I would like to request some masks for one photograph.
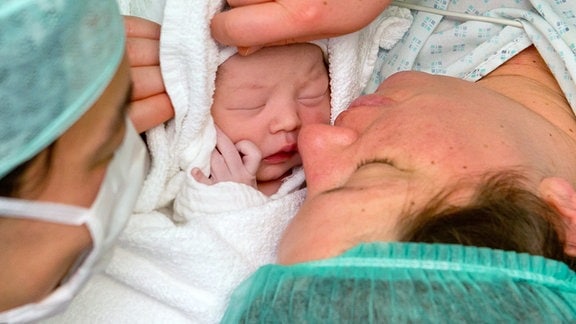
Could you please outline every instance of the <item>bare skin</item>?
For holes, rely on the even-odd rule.
[[[265,46],[282,45],[336,36],[357,31],[370,22],[390,4],[392,0],[373,0],[369,1],[357,0],[278,0],[274,1],[262,0],[229,0],[228,3],[233,9],[216,14],[211,23],[212,36],[223,44],[239,46],[239,54],[247,55]]]
[[[166,92],[162,79],[160,67],[159,49],[160,25],[150,21],[140,18],[127,16],[125,19],[125,29],[127,37],[126,48],[127,53],[130,63],[130,71],[133,82],[132,97],[132,106],[130,112],[130,117],[137,131],[140,133],[163,123],[174,117],[174,111],[170,100]],[[156,49],[151,51],[152,48]]]
[[[219,41],[245,47],[244,54],[257,50],[265,44],[284,44],[300,40],[312,39],[316,34],[326,36],[320,29],[336,34],[341,30],[339,19],[332,19],[337,16],[312,10],[308,13],[316,13],[320,28],[313,24],[297,24],[296,22],[307,17],[314,17],[314,15],[298,15],[299,2],[286,2],[285,7],[278,1],[241,0],[231,1],[230,5],[238,8],[217,15],[212,22],[212,33]],[[575,128],[573,115],[556,82],[542,59],[534,48],[530,47],[478,82],[477,85],[509,98],[515,103],[528,107],[536,113],[557,126],[556,133],[566,145],[573,145]],[[538,186],[542,196],[567,216],[567,227],[571,233],[576,232],[576,226],[571,215],[576,214],[575,199],[571,193],[574,182],[566,170],[557,177],[550,177]],[[279,19],[269,22],[265,29],[261,28],[259,33],[250,33],[252,40],[245,39],[246,34],[241,31],[259,27],[267,18],[251,21],[236,20],[235,15],[241,13],[253,17],[255,13],[264,9],[273,11],[287,19]],[[366,2],[361,7],[351,1],[338,5],[349,13],[356,9],[366,11],[367,6],[379,6],[386,7],[386,3]],[[347,17],[360,25],[369,23],[365,16],[352,14]],[[345,142],[343,133],[329,132],[333,139]],[[576,237],[573,235],[568,237],[568,243],[576,246]],[[310,175],[315,173],[315,170],[308,168],[307,178],[310,186]],[[316,127],[312,126],[309,130],[303,129],[303,133],[314,133]],[[147,80],[147,82],[162,82],[160,78]],[[321,6],[321,2],[312,2],[310,6]],[[318,142],[323,138],[316,133],[315,137]],[[565,160],[566,156],[560,156],[557,161]],[[572,255],[576,254],[576,248],[572,246]],[[350,28],[349,21],[341,24]],[[331,25],[336,27],[330,30]]]
[[[572,138],[576,138],[576,130],[573,125],[575,117],[563,93],[546,64],[533,46],[531,46],[512,58],[505,64],[493,72],[481,79],[477,83],[498,92],[502,93],[511,98],[529,107],[534,111],[547,119],[552,120]],[[539,96],[534,96],[534,93],[539,93]]]
[[[299,140],[308,188],[305,202],[285,232],[279,247],[279,262],[288,264],[332,257],[362,242],[397,240],[399,215],[421,207],[442,188],[450,188],[456,179],[467,178],[473,185],[475,177],[490,171],[522,168],[527,172],[532,189],[565,217],[568,244],[566,251],[572,254],[575,240],[576,208],[576,138],[571,130],[576,129],[576,121],[566,101],[559,97],[559,88],[535,50],[530,48],[475,84],[453,78],[436,76],[415,72],[401,72],[385,80],[374,95],[361,97],[336,119],[335,126],[313,125],[302,129]],[[450,204],[465,204],[471,192],[461,191],[450,197]]]
[[[251,181],[243,181],[243,174],[253,175],[257,181],[257,189],[267,195],[275,194],[286,176],[294,167],[302,165],[297,149],[297,136],[302,125],[317,123],[329,124],[330,114],[330,97],[328,72],[324,64],[321,48],[311,44],[296,44],[288,46],[267,48],[247,57],[235,55],[221,65],[216,80],[216,87],[211,112],[215,122],[222,131],[217,142],[218,151],[212,154],[211,163],[212,183],[220,181],[233,181],[252,185]],[[232,151],[227,157],[223,139],[224,135],[238,147],[231,147]],[[247,146],[248,142],[255,146],[250,150]],[[238,150],[244,155],[239,157]],[[251,170],[247,171],[249,165]]]

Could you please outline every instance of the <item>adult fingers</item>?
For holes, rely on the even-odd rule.
[[[390,4],[391,0],[366,1],[358,0],[281,0],[261,2],[256,0],[238,0],[238,3],[243,5],[215,15],[211,24],[211,29],[213,37],[223,44],[244,47],[249,47],[286,44],[336,36],[356,31],[370,23],[384,8]],[[249,1],[256,1],[251,5]]]
[[[165,93],[165,86],[162,77],[161,71],[159,66],[146,66],[144,67],[134,67],[130,69],[131,76],[133,84],[132,93],[132,97],[133,101],[144,99],[158,94]]]
[[[160,31],[161,29],[159,24],[143,18],[132,16],[124,16],[124,22],[125,32],[127,37],[144,38],[159,40],[160,36]]]
[[[265,2],[252,5],[234,8],[215,15],[211,22],[211,28],[212,36],[221,43],[228,45],[232,45],[246,47],[258,45],[273,44],[285,44],[308,40],[312,37],[320,36],[322,35],[310,35],[309,32],[312,28],[308,19],[312,19],[319,14],[312,10],[307,13],[310,17],[303,16],[288,9],[278,2]]]
[[[131,67],[130,71],[132,80],[132,100],[130,112],[130,116],[138,132],[142,132],[161,124],[165,122],[174,116],[174,111],[170,99],[166,93],[159,65],[151,66]]]
[[[147,66],[159,66],[160,61],[159,54],[159,40],[150,39],[146,38],[138,38],[132,37],[126,39],[126,49],[129,60],[132,67]]]
[[[126,46],[126,50],[132,67],[133,66],[159,65],[159,49],[160,25],[151,21],[142,18],[130,16],[125,16],[124,18],[126,37],[127,35]]]
[[[132,103],[129,115],[138,132],[142,132],[161,124],[165,122],[174,116],[174,111],[169,98],[165,91],[164,85],[159,66],[159,49],[160,25],[154,22],[142,18],[131,16],[124,16],[124,23],[127,38],[126,43],[126,50],[131,66],[131,75],[133,83]]]
[[[132,101],[129,115],[137,131],[140,133],[166,122],[174,116],[174,111],[170,99],[166,93],[163,93],[140,100]]]

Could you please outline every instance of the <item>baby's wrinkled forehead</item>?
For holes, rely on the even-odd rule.
[[[219,52],[218,65],[222,65],[225,62],[231,57],[238,54],[237,47],[231,46],[224,46],[220,48]],[[325,61],[327,61],[327,40],[323,39],[323,40],[310,41],[309,44],[313,44],[317,46],[322,50],[323,56]],[[298,44],[284,45],[287,46],[297,45]],[[262,51],[266,50],[266,48],[259,50]]]

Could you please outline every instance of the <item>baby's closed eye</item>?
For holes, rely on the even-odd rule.
[[[265,107],[266,103],[249,103],[245,104],[241,104],[233,106],[228,107],[227,110],[237,110],[239,111],[244,110],[249,111],[262,109]]]
[[[329,92],[328,86],[320,91],[308,91],[308,93],[304,93],[298,97],[298,101],[302,104],[306,106],[314,106],[319,104],[328,96]]]

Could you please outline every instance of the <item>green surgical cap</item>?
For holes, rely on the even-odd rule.
[[[124,36],[123,21],[115,0],[0,0],[0,178],[41,151],[54,141],[87,111],[98,98],[114,76],[124,53]]]
[[[231,300],[222,323],[576,323],[576,275],[566,264],[536,256],[505,251],[455,245],[406,243],[373,243],[361,245],[336,258],[288,266],[268,265],[261,268],[250,278],[238,287]]]

